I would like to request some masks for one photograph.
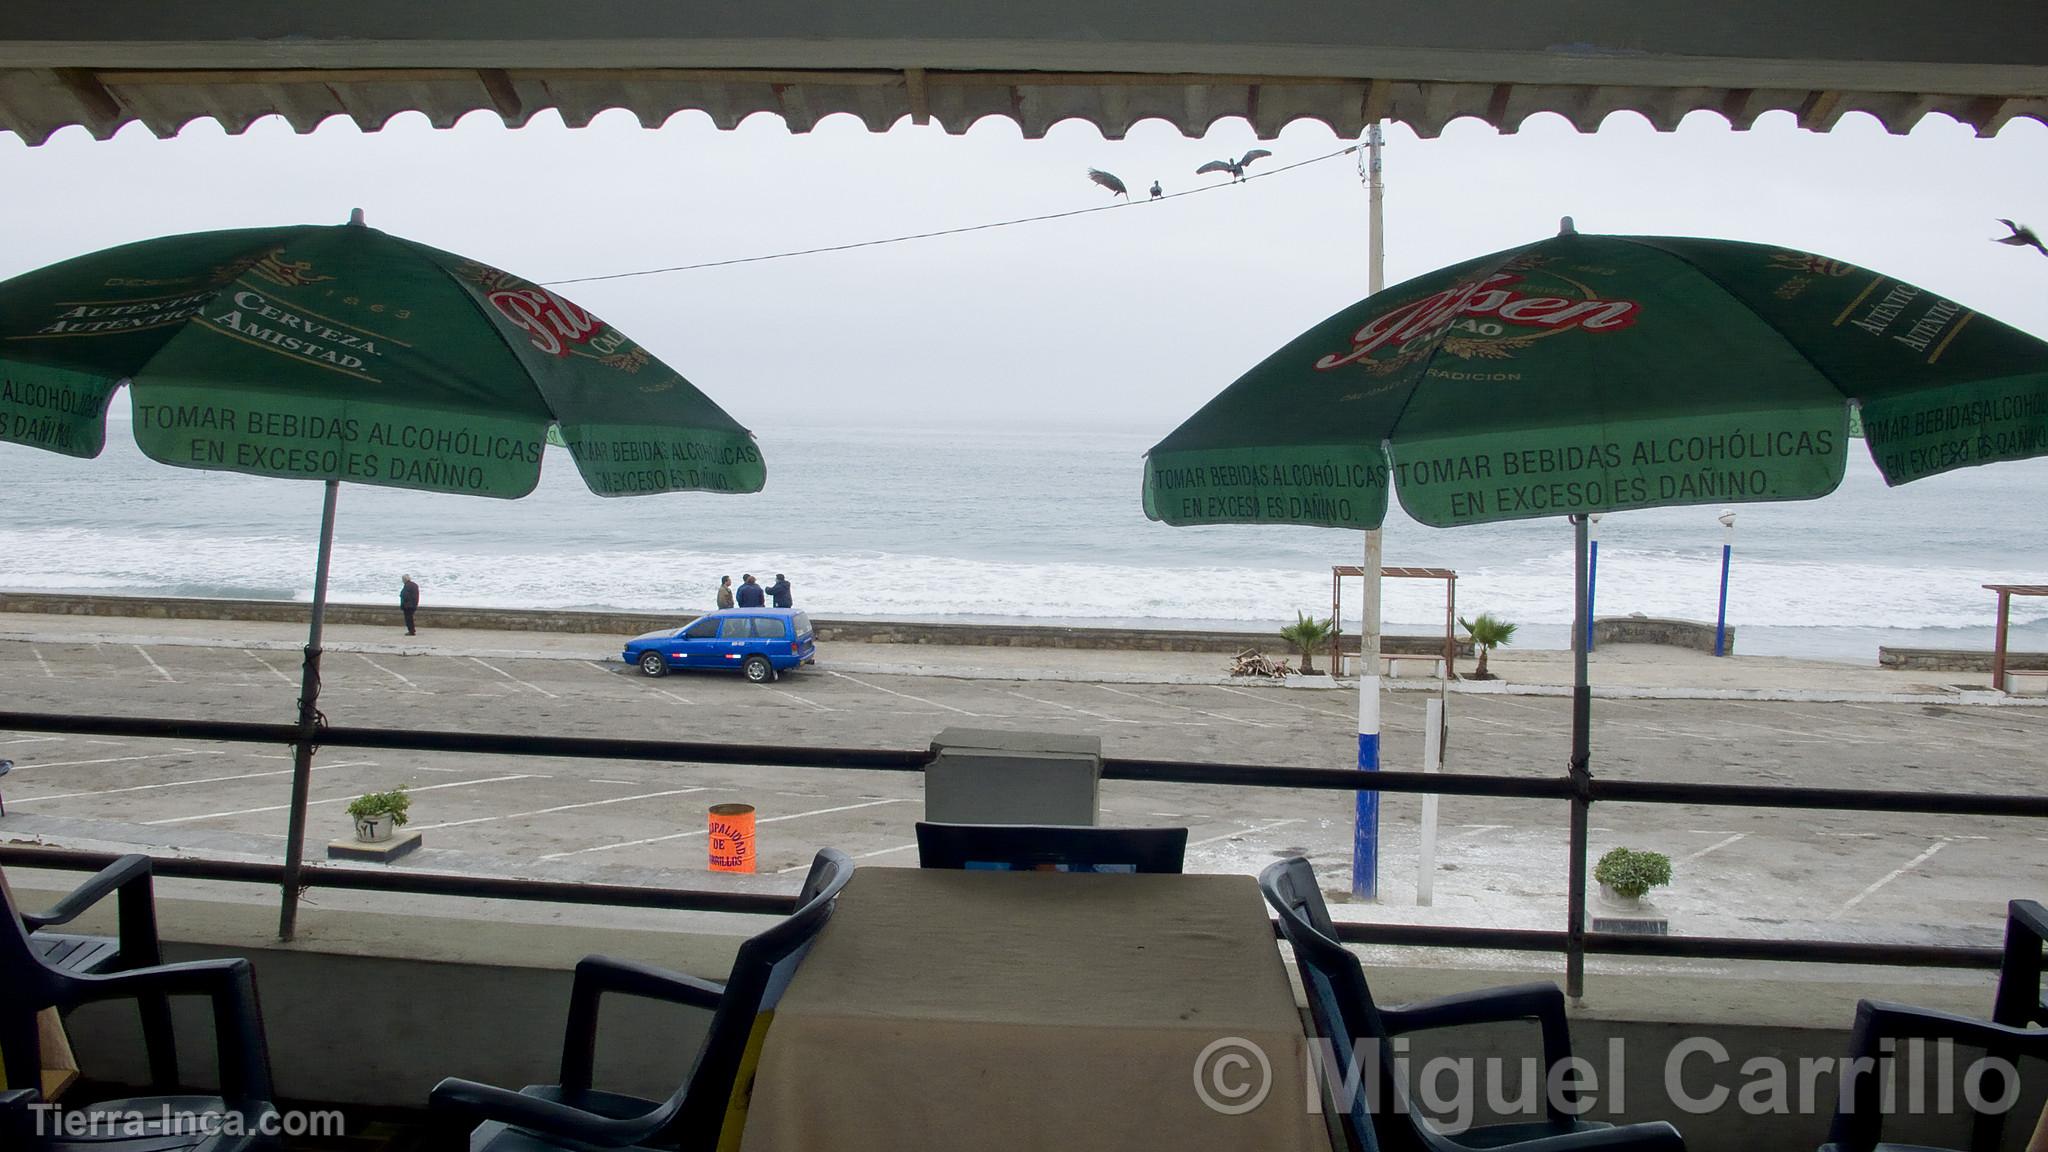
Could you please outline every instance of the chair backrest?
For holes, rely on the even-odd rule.
[[[1084,826],[954,824],[919,822],[916,826],[921,868],[942,869],[1148,873],[1182,873],[1188,830],[1184,828],[1107,828]]]
[[[2014,900],[2009,903],[2004,950],[1992,1019],[1996,1023],[2017,1027],[2048,1026],[2048,999],[2043,996],[2044,946],[2048,946],[2048,910],[2039,901]]]
[[[1374,1103],[1391,1105],[1395,1090],[1393,1054],[1358,959],[1339,942],[1309,861],[1298,857],[1268,865],[1259,878],[1261,890],[1276,912],[1281,933],[1295,955],[1316,1032],[1329,1046],[1321,1055],[1324,1073],[1339,1090],[1337,1102],[1353,1152],[1379,1152],[1383,1145],[1373,1127]]]
[[[715,1146],[759,1015],[778,1000],[804,954],[828,922],[838,897],[856,870],[850,858],[838,851],[826,848],[818,853],[791,916],[741,944],[693,1071],[684,1086],[662,1106],[673,1111],[668,1130],[681,1138],[683,1148]]]

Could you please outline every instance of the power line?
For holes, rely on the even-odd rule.
[[[1056,220],[1114,210],[1127,209],[1150,203],[1215,191],[1233,184],[1266,178],[1356,152],[1362,146],[1352,145],[1336,151],[1228,182],[1166,194],[1152,200],[1140,201],[1127,198],[1124,202],[1001,221],[857,242],[700,263],[542,281],[544,286],[557,286],[707,269],[858,249]]]

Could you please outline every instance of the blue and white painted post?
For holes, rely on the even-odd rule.
[[[1588,515],[1589,527],[1588,533],[1589,549],[1587,587],[1585,611],[1585,632],[1584,643],[1586,651],[1591,652],[1594,647],[1594,600],[1597,575],[1598,545],[1598,525],[1604,514],[1592,513]]]
[[[1376,529],[1366,532],[1363,569],[1364,599],[1359,676],[1358,769],[1376,773],[1380,768],[1381,606],[1382,532]],[[1352,898],[1361,901],[1376,900],[1379,865],[1379,792],[1362,790],[1356,793]]]
[[[1735,520],[1735,512],[1731,509],[1725,509],[1718,518],[1725,530],[1721,561],[1719,600],[1715,638],[1714,655],[1720,657],[1725,655],[1726,609]]]

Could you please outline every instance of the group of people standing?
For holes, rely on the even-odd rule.
[[[722,576],[717,591],[716,607],[720,609],[766,607],[789,608],[793,606],[793,590],[784,574],[776,573],[774,584],[763,588],[752,574],[743,574],[742,582],[736,590],[730,576]]]

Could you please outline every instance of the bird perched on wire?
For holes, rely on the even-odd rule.
[[[1240,158],[1235,160],[1230,159],[1216,160],[1204,164],[1196,170],[1197,174],[1207,174],[1213,172],[1228,172],[1234,181],[1244,180],[1245,168],[1258,159],[1269,157],[1273,154],[1269,150],[1255,148],[1248,151]]]
[[[1091,181],[1119,196],[1123,196],[1128,200],[1128,192],[1124,183],[1117,177],[1112,174],[1098,169],[1090,168],[1087,173]]]
[[[2048,256],[2048,248],[2032,229],[2008,219],[1999,219],[2011,231],[2013,235],[1997,238],[1994,242],[2017,246],[2031,246]]]
[[[1161,185],[1156,179],[1151,185],[1150,190],[1150,198],[1155,200],[1160,198],[1164,195]]]

